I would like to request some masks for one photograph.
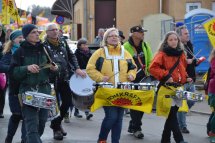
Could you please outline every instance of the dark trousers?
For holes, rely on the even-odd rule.
[[[211,130],[211,119],[212,119],[214,115],[213,111],[210,116],[207,124],[207,128],[208,128],[210,132]]]
[[[130,112],[131,120],[129,124],[129,128],[133,130],[134,132],[143,130],[141,128],[142,123],[142,119],[144,112],[134,110],[130,110]]]
[[[0,89],[0,113],[3,113],[5,102],[6,86],[4,90]]]
[[[180,107],[174,106],[172,106],[169,114],[168,118],[167,118],[165,123],[163,132],[161,142],[170,142],[171,132],[171,131],[173,132],[173,136],[176,142],[177,143],[181,143],[179,142],[183,141],[183,137],[181,132],[179,128],[179,125],[177,119],[177,112],[179,108]]]
[[[69,85],[66,81],[64,82],[63,82],[58,83],[57,87],[59,95],[60,93],[62,103],[60,107],[60,117],[56,119],[51,122],[51,125],[54,130],[60,130],[61,121],[62,121],[64,117],[67,112],[67,111],[71,104],[72,99],[71,92]]]

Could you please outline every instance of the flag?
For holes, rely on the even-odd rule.
[[[10,20],[9,7],[9,0],[3,0],[2,5],[2,9],[1,20],[1,24],[5,25],[6,24],[10,24]]]
[[[39,35],[39,38],[43,41],[44,41],[43,37],[45,36],[46,32],[46,30],[42,30],[44,31]],[[56,18],[54,18],[54,20],[50,23],[56,23]]]
[[[203,23],[202,23],[206,31],[211,43],[214,49],[215,47],[215,17],[212,17],[212,18],[208,20]]]
[[[11,14],[11,19],[15,20],[16,22],[17,20],[17,23],[21,24],[20,18],[17,7],[16,6],[15,0],[9,0],[9,13],[11,10],[10,16]]]
[[[26,18],[26,11],[24,10],[21,16],[21,18]]]
[[[70,25],[64,25],[62,28],[63,32],[69,32],[71,28]]]
[[[32,24],[32,18],[31,13],[29,13],[26,19],[26,23],[24,24]]]
[[[45,11],[43,11],[40,15],[39,13],[39,17],[42,17],[44,15]]]
[[[95,100],[92,106],[91,107],[91,112],[93,112],[99,108],[103,106],[113,106],[131,109],[141,111],[150,114],[153,106],[154,96],[154,91],[152,90],[148,91],[134,90],[123,89],[107,88],[99,88],[96,93],[95,96]]]

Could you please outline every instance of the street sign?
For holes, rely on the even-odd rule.
[[[63,24],[64,22],[64,17],[60,16],[57,16],[56,18],[56,22],[59,24]]]

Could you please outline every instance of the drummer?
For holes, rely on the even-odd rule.
[[[148,43],[146,42],[144,42],[144,36],[147,31],[140,26],[133,26],[130,30],[130,36],[127,42],[123,45],[128,52],[130,53],[134,60],[138,68],[138,72],[141,68],[142,69],[137,75],[136,79],[132,82],[138,83],[146,76],[147,76],[148,69],[151,63],[153,57],[152,52]],[[141,128],[142,122],[141,122],[144,112],[134,110],[130,110],[131,120],[129,123],[129,125],[128,132],[133,133],[134,137],[141,138],[145,137],[144,136],[144,135]],[[145,68],[142,67],[144,66]]]
[[[119,42],[119,38],[118,29],[114,28],[110,28],[104,33],[104,37],[102,43],[103,47],[97,50],[91,57],[88,63],[86,70],[87,73],[91,79],[97,82],[112,82],[115,86],[116,87],[117,82],[127,82],[135,80],[137,68],[134,61],[129,53],[121,46]],[[103,107],[105,114],[105,116],[102,123],[99,136],[97,143],[106,143],[107,138],[110,131],[110,129],[112,133],[111,137],[113,143],[119,143],[121,133],[123,116],[124,112],[124,108],[112,106],[105,106]],[[111,76],[120,71],[121,69],[121,72],[120,72],[113,77],[109,78]]]
[[[44,44],[45,46],[50,48],[55,58],[55,60],[60,61],[61,65],[61,72],[57,75],[59,76],[51,76],[50,78],[50,82],[55,82],[55,89],[58,95],[58,93],[59,93],[61,97],[62,103],[60,107],[60,116],[57,118],[51,121],[51,126],[50,126],[53,130],[54,139],[57,140],[63,140],[63,136],[66,136],[67,134],[62,127],[61,123],[71,104],[72,99],[71,95],[71,91],[69,85],[67,81],[69,80],[69,73],[71,69],[70,65],[69,67],[69,62],[73,65],[76,70],[76,76],[79,75],[83,78],[87,77],[86,76],[86,73],[81,70],[79,66],[76,58],[74,54],[67,44],[66,40],[62,39],[58,37],[59,32],[58,27],[55,23],[48,23],[46,27],[46,34],[47,34],[44,38]]]
[[[48,80],[50,73],[57,74],[59,73],[60,69],[56,63],[53,67],[43,69],[39,69],[39,65],[43,63],[48,61],[47,56],[43,48],[44,46],[39,38],[39,34],[36,26],[32,24],[27,24],[23,26],[22,31],[23,36],[25,39],[25,41],[21,42],[20,46],[14,53],[11,60],[10,71],[10,78],[20,82],[19,94],[21,94],[27,91],[35,91],[40,93],[51,94],[51,87]],[[48,110],[43,108],[39,109],[39,108],[23,104],[22,111],[24,118],[25,125],[26,129],[26,136],[25,143],[42,143],[40,137],[43,133],[45,128],[45,124],[47,120],[48,114]],[[47,48],[48,53],[52,52]]]
[[[173,31],[169,31],[165,36],[163,41],[160,45],[158,49],[158,52],[152,62],[149,69],[149,72],[162,83],[163,82],[170,83],[170,85],[174,82],[179,83],[180,89],[184,87],[180,84],[183,84],[187,82],[190,84],[192,83],[192,79],[188,77],[188,75],[186,71],[187,64],[186,59],[186,54],[183,46],[177,33]],[[165,93],[172,93],[172,91],[174,95],[175,92],[163,86],[164,85],[163,83],[158,92],[156,112],[158,116],[163,116],[167,118],[165,123],[161,141],[161,143],[165,143],[170,142],[171,130],[173,133],[174,138],[176,142],[177,143],[186,143],[183,138],[181,131],[180,131],[177,119],[177,114],[179,107],[182,107],[182,100],[170,99],[165,98]]]

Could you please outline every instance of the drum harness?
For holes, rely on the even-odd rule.
[[[109,55],[107,46],[104,46],[105,53],[106,57],[106,59],[111,59],[109,60],[113,59],[114,63],[114,73],[118,73],[119,71],[119,64],[118,63],[120,62],[118,62],[120,59],[124,59],[124,48],[125,47],[121,46],[121,56],[111,55]],[[115,79],[115,87],[117,87],[117,83],[119,82],[119,74],[116,74],[114,75]]]

